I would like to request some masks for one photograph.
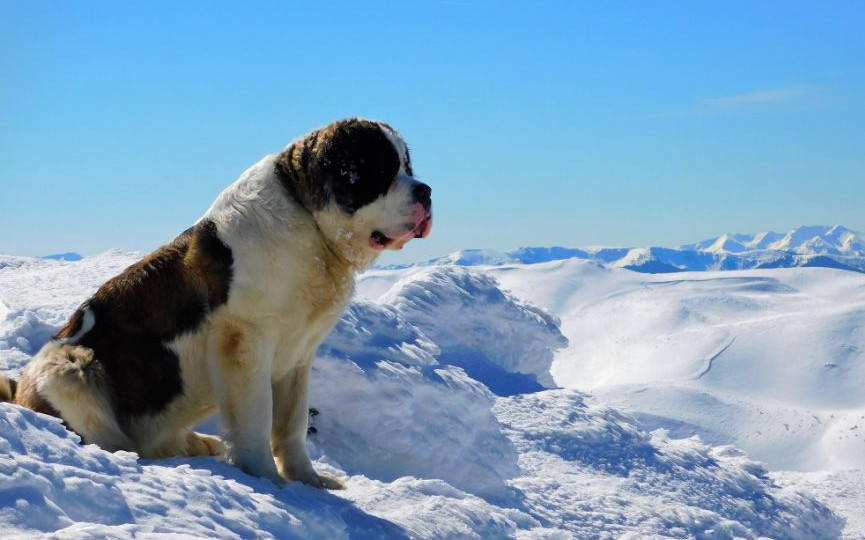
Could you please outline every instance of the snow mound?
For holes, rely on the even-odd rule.
[[[436,358],[440,352],[439,348],[415,327],[406,321],[394,307],[356,299],[342,316],[319,350],[319,354],[348,358],[360,365],[373,366],[379,361],[384,360],[419,366],[438,366]]]
[[[440,348],[439,362],[462,367],[474,378],[484,383],[498,395],[507,395],[555,386],[550,369],[555,351],[567,345],[567,340],[559,330],[560,321],[542,310],[501,290],[495,279],[485,274],[456,267],[448,267],[415,274],[396,284],[380,301],[393,306],[400,314],[417,327]]]
[[[860,531],[865,531],[865,499],[862,495],[862,486],[865,486],[865,470],[859,469],[847,469],[843,470],[806,473],[785,471],[781,472],[773,472],[769,475],[781,486],[787,489],[797,489],[815,498],[823,504],[827,504],[847,518],[847,525],[842,536],[844,540],[861,540],[865,535]]]
[[[0,350],[7,351],[8,357],[4,369],[16,373],[22,369],[31,356],[37,352],[58,330],[56,326],[45,322],[36,311],[27,309],[19,310],[10,309],[0,300]]]
[[[320,348],[314,371],[311,397],[320,412],[315,439],[325,453],[351,473],[361,471],[375,479],[391,481],[403,475],[442,479],[467,492],[497,498],[510,496],[505,481],[517,474],[517,456],[491,411],[496,394],[541,390],[538,380],[553,384],[549,373],[554,351],[568,343],[558,330],[558,320],[535,307],[503,292],[493,278],[460,268],[441,268],[417,273],[395,284],[377,303],[356,299]],[[377,400],[369,400],[371,394],[379,395]]]
[[[697,438],[672,440],[661,430],[648,435],[639,428],[636,421],[615,410],[596,405],[587,405],[583,395],[566,389],[500,399],[494,409],[520,453],[520,465],[525,475],[512,483],[525,494],[524,507],[545,524],[568,531],[576,538],[776,538],[810,540],[838,538],[844,522],[826,507],[805,496],[776,486],[763,467],[732,447],[708,447]]]
[[[5,404],[0,404],[0,516],[4,538],[34,538],[40,533],[53,533],[53,538],[130,538],[142,535],[174,535],[181,532],[187,538],[350,538],[354,532],[363,537],[405,537],[396,525],[364,513],[342,499],[300,484],[292,484],[281,489],[268,482],[246,476],[234,468],[210,459],[139,462],[135,454],[123,452],[108,453],[93,445],[82,446],[77,436],[65,430],[58,420]]]
[[[452,367],[426,369],[383,360],[371,366],[325,356],[317,358],[311,383],[311,402],[321,413],[314,419],[317,432],[312,438],[319,455],[327,455],[349,474],[361,474],[374,479],[389,482],[404,476],[443,480],[464,491],[496,500],[510,497],[506,481],[518,474],[517,454],[509,440],[503,435],[492,410],[496,398],[485,386],[467,376],[460,368]]]

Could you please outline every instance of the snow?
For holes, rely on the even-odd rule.
[[[670,440],[662,430],[647,435],[634,420],[613,409],[585,403],[583,396],[575,392],[554,391],[503,399],[497,405],[503,424],[517,444],[523,470],[530,474],[514,481],[527,495],[525,505],[535,514],[558,526],[565,527],[578,538],[608,537],[613,538],[699,538],[764,537],[798,539],[832,538],[841,523],[827,508],[792,491],[775,489],[764,468],[731,447],[709,447],[694,438]]]
[[[320,411],[307,444],[318,468],[345,480],[347,490],[326,493],[295,482],[279,487],[213,458],[142,460],[130,452],[109,453],[81,442],[56,419],[0,403],[0,529],[4,538],[123,538],[169,536],[173,538],[499,538],[542,539],[748,538],[807,539],[865,538],[865,391],[865,275],[841,270],[805,268],[646,274],[575,258],[523,265],[496,256],[483,265],[444,264],[396,269],[372,269],[361,277],[355,300],[320,349],[311,384],[311,403]],[[114,251],[77,261],[0,256],[0,370],[15,375],[82,300],[140,255]],[[523,255],[539,259],[559,251],[540,249]]]
[[[855,429],[865,411],[865,275],[821,268],[686,273],[650,275],[618,270],[602,270],[584,261],[574,260],[523,267],[518,274],[500,267],[487,270],[515,294],[548,309],[562,320],[562,331],[571,344],[556,355],[551,371],[557,385],[582,389],[615,404],[641,413],[655,425],[680,430],[683,423],[712,443],[735,444],[775,468],[814,470],[827,466],[865,468],[865,434]],[[563,283],[566,276],[580,287],[550,288],[549,283]],[[656,416],[673,421],[658,423]]]
[[[841,469],[837,470],[806,473],[786,471],[769,474],[775,482],[787,488],[793,487],[798,490],[813,497],[822,503],[828,505],[844,516],[847,521],[843,536],[844,540],[862,540],[865,529],[865,497],[863,497],[863,485],[865,485],[865,470],[859,469]]]
[[[416,273],[410,280],[399,283],[380,299],[385,303],[393,305],[400,313],[424,332],[440,349],[439,362],[458,365],[500,395],[527,389],[556,386],[549,372],[554,352],[568,343],[559,330],[560,321],[534,306],[521,301],[500,289],[497,282],[489,276],[470,272],[461,268],[437,268],[427,272]]]

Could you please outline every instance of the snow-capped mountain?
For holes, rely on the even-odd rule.
[[[63,253],[47,255],[42,256],[42,258],[49,259],[57,260],[74,261],[80,261],[84,257],[78,253],[74,252],[66,252],[68,253]]]
[[[705,251],[717,253],[737,253],[753,251],[772,250],[791,252],[802,255],[840,255],[862,257],[865,253],[865,236],[840,225],[832,226],[802,226],[786,233],[766,232],[753,235],[741,234],[726,234],[694,244],[684,245],[680,249],[695,251]]]
[[[464,250],[419,264],[420,266],[450,264],[466,266],[517,263],[529,264],[573,258],[587,259],[608,267],[623,268],[646,273],[663,273],[685,271],[728,270],[791,267],[824,267],[861,272],[865,272],[865,234],[850,230],[840,225],[828,226],[803,226],[784,233],[770,231],[756,234],[727,234],[674,248],[656,247],[638,247],[632,248],[598,247],[571,248],[557,247],[524,247],[511,252],[487,250]],[[414,265],[398,265],[390,268],[408,267]]]

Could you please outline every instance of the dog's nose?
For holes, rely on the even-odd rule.
[[[431,205],[431,187],[423,183],[419,183],[413,187],[413,194],[417,202],[421,203],[425,210],[429,210]]]

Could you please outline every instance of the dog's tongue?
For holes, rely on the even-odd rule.
[[[415,238],[424,238],[429,235],[431,229],[432,223],[432,214],[423,218],[421,222],[414,228]]]
[[[427,214],[427,211],[421,203],[415,203],[414,208],[415,213],[414,220],[414,226],[410,233],[413,238],[422,238],[427,236],[431,227],[432,218],[431,214]]]
[[[393,236],[385,234],[379,231],[374,231],[370,237],[369,241],[372,248],[378,250],[382,250],[386,248],[397,249],[401,249],[407,242],[413,238],[422,238],[427,237],[431,229],[432,221],[432,216],[427,214],[425,209],[422,204],[416,203],[414,208],[415,212],[414,220],[415,224],[414,228]]]

